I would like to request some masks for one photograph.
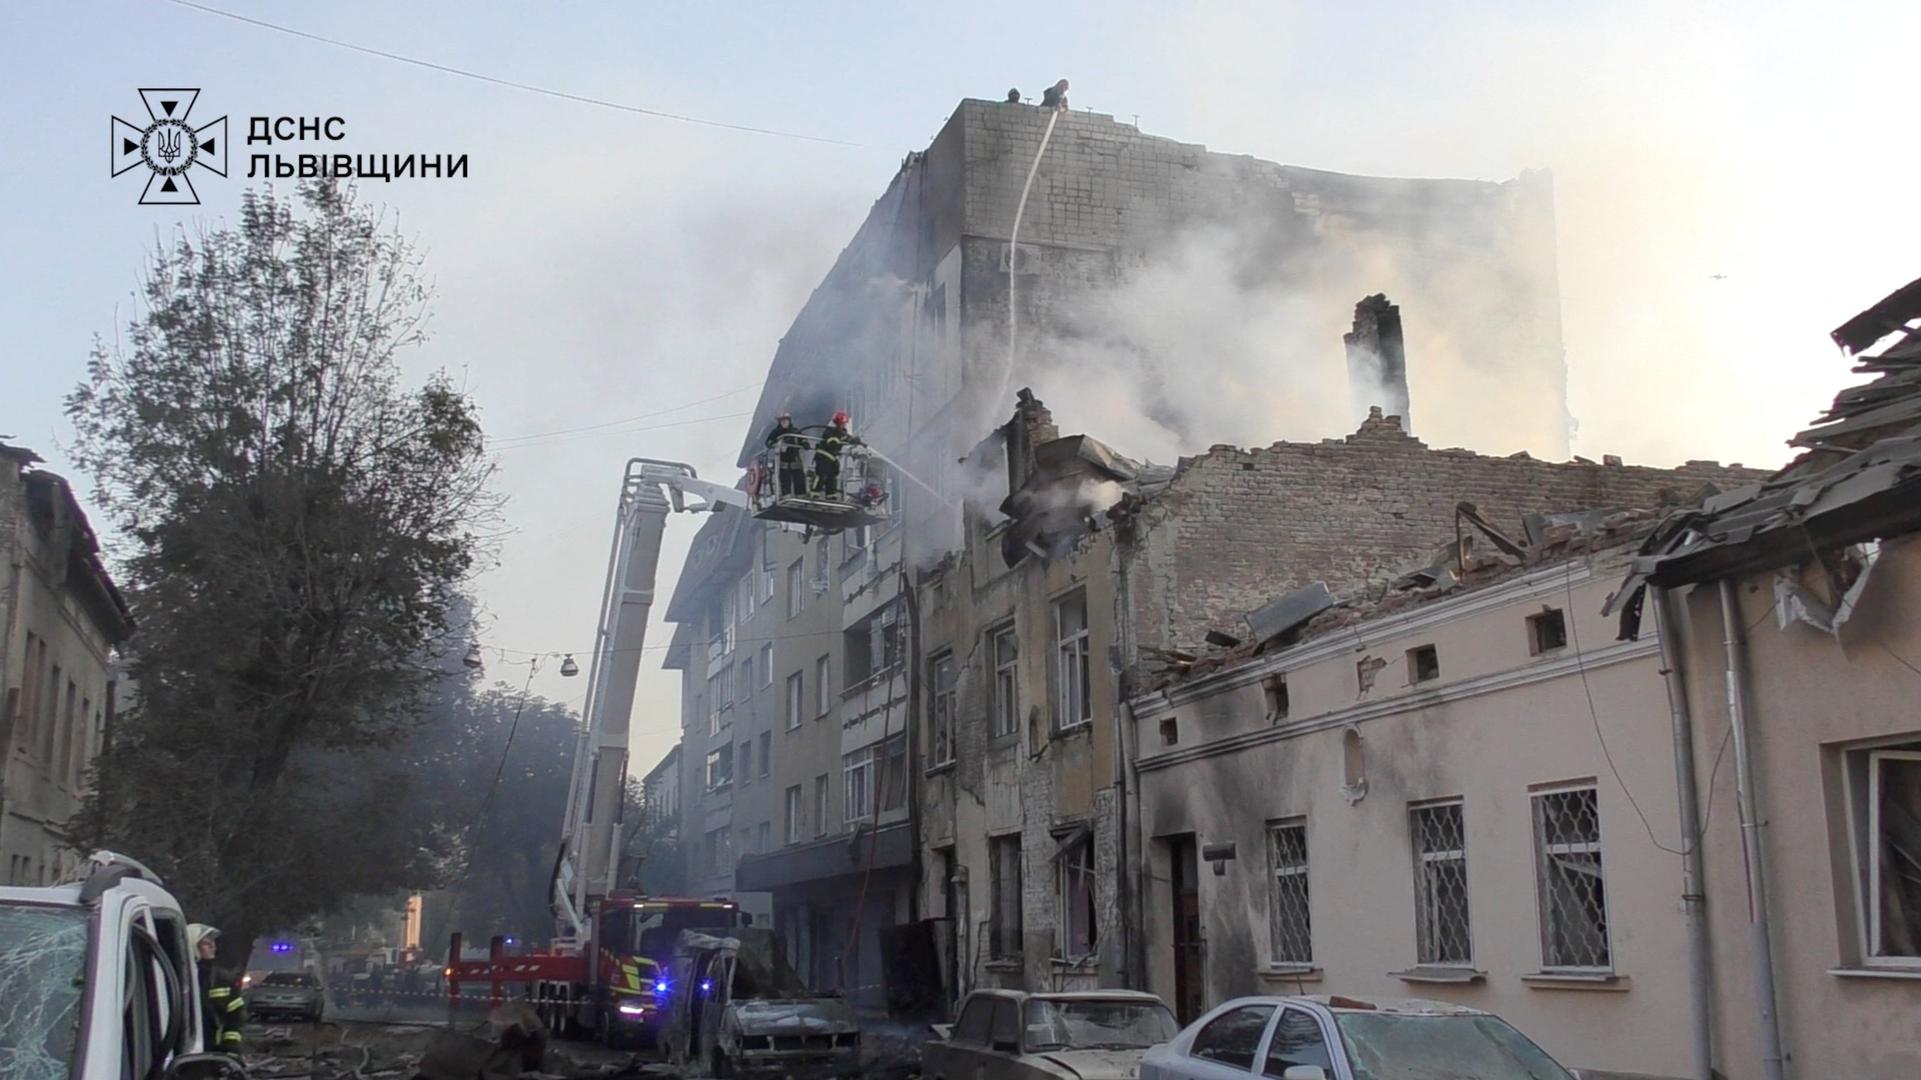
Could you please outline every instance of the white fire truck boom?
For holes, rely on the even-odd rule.
[[[627,463],[619,498],[616,527],[589,675],[589,688],[570,786],[560,854],[553,885],[553,903],[561,941],[587,942],[590,902],[614,889],[618,871],[619,819],[626,773],[628,726],[655,588],[661,541],[668,512],[709,512],[726,505],[747,509],[748,495],[732,487],[699,479],[691,465],[637,457]]]

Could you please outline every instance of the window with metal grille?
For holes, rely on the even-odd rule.
[[[1312,960],[1306,825],[1302,820],[1270,825],[1268,832],[1270,883],[1270,935],[1273,962],[1308,965]]]
[[[1091,721],[1089,647],[1086,596],[1084,590],[1063,598],[1054,605],[1056,632],[1056,728],[1065,730]]]
[[[1606,970],[1611,967],[1597,793],[1593,786],[1538,792],[1532,798],[1537,854],[1537,877],[1544,969]]]
[[[957,699],[955,661],[951,652],[945,652],[933,659],[930,664],[929,682],[931,697],[930,720],[930,765],[938,767],[954,761],[954,718]]]
[[[990,632],[991,655],[994,671],[993,732],[996,737],[1011,735],[1017,731],[1019,700],[1017,667],[1018,657],[1018,641],[1012,621]]]
[[[991,890],[990,925],[990,955],[996,959],[1018,958],[1021,953],[1022,927],[1022,878],[1021,841],[1018,835],[992,837],[989,842]]]
[[[1422,964],[1464,966],[1472,964],[1466,845],[1462,802],[1456,801],[1411,807],[1410,819],[1415,865],[1418,961]]]

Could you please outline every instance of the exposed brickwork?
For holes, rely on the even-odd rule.
[[[1128,554],[1141,645],[1196,647],[1209,627],[1238,630],[1241,614],[1297,586],[1322,580],[1338,593],[1406,565],[1453,536],[1456,503],[1469,502],[1498,527],[1518,530],[1523,513],[1654,506],[1686,499],[1708,482],[1726,486],[1760,478],[1763,472],[1695,461],[1676,469],[1491,457],[1459,449],[1435,450],[1403,432],[1395,418],[1375,415],[1347,438],[1314,444],[1285,442],[1249,450],[1222,446],[1182,462],[1173,484],[1147,506],[1135,523]]]

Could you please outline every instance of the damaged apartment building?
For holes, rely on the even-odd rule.
[[[918,865],[921,774],[908,764],[926,755],[918,730],[915,576],[968,544],[963,509],[979,476],[956,463],[999,421],[1020,386],[1049,387],[1051,361],[1068,342],[1096,340],[1155,366],[1182,360],[1150,341],[1113,341],[1102,304],[1151,273],[1197,232],[1230,233],[1240,246],[1226,276],[1281,288],[1316,281],[1341,293],[1327,311],[1340,324],[1356,299],[1384,292],[1421,310],[1426,327],[1486,359],[1484,375],[1528,407],[1517,410],[1524,443],[1562,453],[1568,430],[1549,182],[1543,173],[1504,182],[1367,178],[1274,164],[1153,136],[1099,113],[1061,113],[1042,153],[1050,113],[1015,103],[963,101],[925,151],[910,154],[779,344],[737,464],[762,466],[763,437],[781,410],[807,428],[846,408],[857,433],[890,463],[884,519],[864,528],[811,536],[726,510],[704,523],[666,614],[676,628],[669,663],[682,672],[681,828],[692,891],[731,893],[782,932],[797,968],[815,987],[843,989],[867,1007],[883,998],[880,929],[927,916]],[[1305,371],[1364,373],[1353,419],[1381,400],[1397,363],[1363,339],[1343,353],[1337,328],[1317,350],[1289,360]],[[1167,644],[1189,628],[1145,621],[1144,644]],[[1091,679],[1092,706],[1111,714],[1113,685]],[[1185,420],[1184,441],[1206,446],[1206,417]],[[1109,670],[1105,639],[1088,652],[1091,675]],[[1113,623],[1090,598],[1090,627]]]
[[[1209,649],[1255,649],[1344,595],[1391,591],[1408,563],[1431,564],[1441,538],[1476,527],[1523,553],[1493,522],[1529,522],[1544,544],[1600,507],[1627,521],[1760,474],[1701,461],[1674,470],[1431,449],[1378,411],[1347,438],[1249,449],[1218,447],[1168,468],[1135,463],[1087,435],[1060,436],[1044,403],[1024,392],[1013,418],[967,458],[981,490],[995,476],[1006,496],[995,508],[969,503],[966,547],[923,575],[918,602],[922,672],[920,814],[924,911],[941,926],[948,994],[995,986],[1057,991],[1119,985],[1156,989],[1189,1020],[1228,988],[1189,971],[1177,987],[1161,976],[1203,949],[1193,932],[1176,941],[1152,936],[1171,921],[1197,932],[1196,868],[1217,836],[1257,861],[1262,836],[1175,823],[1167,802],[1247,819],[1276,785],[1236,771],[1247,758],[1211,761],[1162,790],[1150,764],[1210,741],[1212,720],[1163,709],[1142,714],[1137,699],[1161,673],[1205,667]],[[1405,682],[1435,679],[1432,656],[1358,652],[1358,639],[1344,638],[1334,648],[1361,697],[1385,698]],[[1246,966],[1237,992],[1256,991],[1256,960],[1244,930],[1209,936],[1209,965]],[[1311,707],[1314,689],[1291,707],[1286,684],[1254,689],[1272,713]],[[1458,572],[1440,564],[1411,580],[1431,585]],[[1553,574],[1533,584],[1541,595],[1562,585]],[[1468,661],[1457,656],[1439,661],[1450,671]]]

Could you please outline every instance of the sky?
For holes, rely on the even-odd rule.
[[[1909,121],[1910,77],[1882,45],[1921,35],[1921,5],[1894,2],[1788,6],[1748,3],[1201,3],[735,4],[277,3],[207,0],[209,6],[393,54],[640,108],[839,141],[832,143],[690,124],[536,94],[340,48],[160,0],[106,0],[93,4],[0,5],[0,433],[71,474],[61,399],[80,378],[95,334],[111,339],[137,311],[136,288],[152,246],[182,224],[230,224],[246,181],[246,116],[342,116],[342,152],[467,154],[469,177],[361,184],[426,254],[435,289],[432,340],[402,358],[411,377],[447,370],[475,396],[496,449],[511,532],[475,586],[490,677],[521,683],[534,656],[591,651],[621,464],[632,455],[681,460],[726,479],[777,341],[910,150],[924,149],[959,100],[1073,80],[1072,101],[1161,135],[1288,164],[1377,175],[1507,179],[1530,167],[1553,170],[1575,454],[1664,466],[1699,457],[1768,467],[1851,374],[1825,332],[1921,272],[1921,218],[1909,212],[1921,155]],[[137,87],[201,87],[194,120],[227,114],[234,140],[228,179],[195,174],[200,207],[138,207],[141,172],[108,176],[108,116],[141,117]],[[657,667],[670,628],[655,626],[632,721],[634,770],[645,770],[677,737],[678,677]],[[659,582],[670,588],[698,520],[670,520]],[[578,705],[587,679],[562,680],[550,655],[531,679],[536,692]],[[1467,444],[1487,453],[1511,453],[1494,414]],[[1419,356],[1409,363],[1420,416]]]

